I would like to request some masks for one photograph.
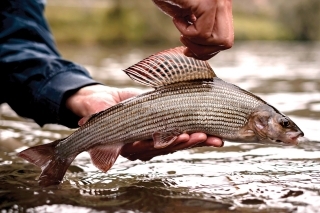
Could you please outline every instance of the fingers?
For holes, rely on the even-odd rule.
[[[192,8],[191,12],[193,13],[193,17],[195,17],[193,20],[189,19],[190,15],[186,16],[181,16],[181,15],[173,17],[173,22],[178,30],[179,30],[181,34],[189,38],[193,38],[203,43],[208,42],[208,39],[211,39],[213,30],[214,30],[216,13],[217,8],[216,4],[211,4],[204,5],[202,3],[195,8]],[[200,40],[205,39],[204,42]]]
[[[193,57],[197,59],[203,60],[207,60],[213,57],[221,51],[221,46],[213,45],[203,45],[197,44],[188,39],[188,38],[181,36],[180,41],[187,47],[184,51],[184,54],[189,57]]]
[[[135,96],[141,93],[141,90],[136,89],[132,88],[127,88],[121,89],[99,85],[93,85],[84,87],[79,90],[75,94],[68,98],[67,103],[67,107],[77,115],[84,118],[80,119],[77,125],[81,126],[87,122],[91,115],[106,109],[122,101]]]
[[[124,145],[121,151],[121,155],[124,157],[128,158],[130,160],[138,160],[136,159],[144,160],[148,160],[148,156],[152,156],[150,159],[155,156],[167,154],[173,152],[172,147],[179,143],[184,143],[189,141],[190,136],[187,134],[181,134],[171,145],[165,148],[161,149],[155,149],[154,147],[154,143],[152,140],[142,141],[137,141],[133,143]]]
[[[209,136],[205,142],[204,145],[207,146],[222,147],[224,146],[224,141],[219,138],[211,136]]]
[[[127,157],[127,159],[130,155],[137,154],[150,151],[154,149],[154,144],[152,140],[148,140],[144,141],[137,141],[133,143],[130,143],[126,144],[122,147],[121,154],[123,157]]]
[[[208,1],[212,3],[203,4],[205,3],[200,4],[194,9],[191,11],[195,17],[192,22],[185,17],[178,16],[174,17],[173,21],[177,28],[185,38],[186,37],[190,39],[198,44],[206,45],[207,44],[213,44],[225,46],[229,46],[233,45],[229,43],[233,36],[233,29],[232,6],[232,0],[216,0],[214,4],[211,0]]]
[[[205,142],[201,143],[199,143],[193,147],[213,146],[216,147],[223,147],[224,145],[224,141],[219,138],[214,137],[212,136],[208,136],[207,140]]]
[[[189,136],[189,140],[185,142],[181,142],[172,147],[173,152],[174,151],[181,150],[193,147],[194,146],[207,140],[207,135],[203,133],[194,133]]]
[[[186,134],[181,134],[174,143],[167,147],[162,149],[155,149],[154,146],[153,141],[138,141],[131,144],[126,144],[123,148],[121,152],[122,156],[127,158],[130,160],[136,160],[138,159],[143,161],[147,161],[151,159],[156,156],[169,154],[179,150],[188,149],[188,148],[206,146],[223,147],[223,141],[218,138],[210,136],[209,137],[203,133],[194,133],[190,135]]]
[[[234,40],[234,34],[232,12],[232,0],[216,0],[214,4],[212,0],[209,1],[205,4],[204,1],[192,10],[192,14],[196,17],[190,20],[187,16],[178,16],[174,17],[173,21],[177,28],[181,33],[182,35],[180,39],[181,41],[187,48],[185,51],[185,55],[188,56],[203,60],[207,60],[217,54],[221,51],[232,47]]]

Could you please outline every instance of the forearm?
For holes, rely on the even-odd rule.
[[[80,88],[88,85],[97,84],[83,67],[68,61],[61,58],[55,47],[54,41],[42,14],[43,5],[37,3],[39,1],[27,0],[20,0],[12,1],[4,0],[3,4],[0,4],[0,87],[1,102],[6,102],[21,116],[34,119],[39,125],[43,125],[47,123],[57,123],[72,127],[77,127],[77,123],[79,118],[65,107],[65,99]]]
[[[21,116],[33,119],[41,126],[47,123],[58,123],[70,127],[77,127],[77,123],[80,117],[76,116],[65,107],[65,100],[80,88],[88,85],[97,84],[82,67],[70,62],[58,58],[42,57],[30,57],[30,58],[17,61],[6,62],[0,61],[1,73],[1,92],[2,97],[11,107],[14,110]],[[19,53],[15,58],[19,58]]]

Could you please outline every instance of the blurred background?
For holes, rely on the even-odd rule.
[[[151,0],[131,0],[133,1],[122,0],[49,0],[46,9],[46,14],[57,42],[60,45],[66,44],[83,45],[113,45],[117,44],[144,45],[162,45],[167,44],[174,45],[179,44],[178,33],[171,21],[171,18],[166,16],[157,9],[153,4]],[[233,5],[235,36],[236,40],[291,40],[311,41],[320,40],[320,0],[291,0],[289,4],[287,0],[234,0]]]
[[[320,0],[233,0],[233,8],[236,44],[231,49],[220,53],[208,61],[218,76],[224,80],[239,86],[256,94],[288,116],[302,129],[309,141],[293,147],[285,146],[234,143],[226,142],[223,148],[204,147],[180,151],[169,155],[157,157],[147,162],[130,161],[120,157],[108,173],[99,172],[92,164],[87,154],[83,153],[76,158],[59,188],[46,190],[38,187],[35,179],[39,174],[39,169],[17,157],[15,152],[24,148],[45,143],[68,136],[74,131],[59,125],[46,125],[43,129],[30,120],[18,117],[6,104],[0,105],[0,212],[84,212],[173,213],[177,212],[192,213],[196,212],[205,213],[260,213],[319,213],[320,205],[320,136]],[[165,15],[153,5],[152,0],[48,0],[45,14],[48,20],[59,49],[64,57],[85,66],[95,79],[110,86],[146,88],[134,82],[121,71],[148,56],[162,50],[180,45],[179,34],[172,23],[171,18]]]

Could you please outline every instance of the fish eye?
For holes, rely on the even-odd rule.
[[[279,122],[282,127],[289,127],[290,125],[290,121],[288,119],[284,118],[280,119],[280,122]]]

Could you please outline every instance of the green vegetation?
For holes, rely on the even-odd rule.
[[[170,18],[164,15],[152,4],[145,4],[140,0],[136,1],[140,4],[131,5],[127,2],[123,3],[118,0],[112,7],[66,7],[59,5],[48,5],[45,14],[49,22],[55,38],[58,43],[79,44],[85,45],[98,44],[105,44],[109,45],[116,44],[137,43],[156,44],[172,42],[176,41],[179,34],[173,25]]]
[[[289,5],[284,3],[280,4],[281,13],[278,14],[278,19],[285,25],[288,30],[294,37],[294,39],[301,40],[320,40],[320,0],[291,0]]]
[[[71,0],[66,0],[63,2],[59,2],[55,4],[49,4],[46,9],[46,15],[56,40],[59,43],[90,45],[94,44],[105,45],[119,44],[123,45],[128,44],[146,44],[151,45],[164,44],[179,44],[179,34],[172,23],[171,18],[164,15],[153,5],[151,1],[141,0],[128,1],[122,0],[104,1],[110,3],[101,6],[98,1],[90,1],[89,6],[79,6],[78,3]],[[273,5],[267,1],[267,6],[254,3],[260,1],[246,0],[241,0],[241,5],[239,2],[234,4],[234,16],[235,38],[238,40],[291,40],[295,39],[304,40],[320,40],[320,29],[318,21],[320,20],[320,0],[292,0],[292,4],[279,3]],[[250,4],[250,8],[243,6]],[[66,2],[73,3],[70,5],[64,3]]]
[[[291,40],[294,38],[287,29],[284,29],[282,25],[264,16],[250,15],[239,14],[235,13],[234,16],[234,21],[235,39],[240,40]]]

